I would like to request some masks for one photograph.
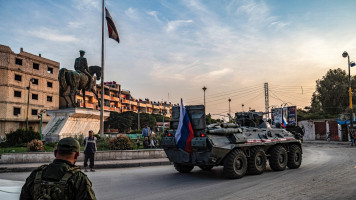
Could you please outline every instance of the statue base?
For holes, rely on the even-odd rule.
[[[89,131],[92,130],[95,134],[99,132],[100,128],[100,111],[96,110],[81,108],[65,108],[67,109],[53,110],[47,110],[47,114],[51,116],[51,118],[44,130],[43,133],[46,142],[57,142],[61,139],[67,137],[78,137],[82,135],[85,137],[87,136]],[[108,118],[110,114],[108,111],[104,111],[104,121]]]

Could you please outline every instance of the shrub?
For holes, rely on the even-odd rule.
[[[33,140],[36,139],[40,139],[40,133],[35,131],[31,129],[27,130],[23,129],[16,129],[18,130],[6,134],[6,141],[7,145],[12,146],[24,144],[28,143]]]
[[[126,150],[133,149],[133,145],[128,136],[124,135],[120,135],[114,138],[111,138],[108,143],[109,149],[114,150]]]
[[[44,150],[44,146],[42,141],[37,139],[36,139],[32,140],[32,141],[28,143],[27,148],[28,151],[42,151]]]
[[[82,135],[75,135],[74,138],[75,139],[78,141],[81,146],[84,145],[84,141],[85,137]]]
[[[100,137],[98,138],[97,139],[97,146],[98,150],[108,150],[109,148],[109,142],[110,138],[108,137]]]

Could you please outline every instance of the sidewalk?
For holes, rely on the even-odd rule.
[[[331,141],[329,142],[325,140],[321,140],[307,141],[305,141],[304,139],[303,144],[327,144],[340,145],[344,145],[352,147],[351,146],[351,142],[349,141]]]
[[[171,164],[168,159],[169,158],[157,158],[155,159],[146,159],[124,160],[115,160],[99,161],[95,161],[95,169],[112,168],[120,168],[137,167],[152,166],[169,165]],[[47,163],[25,163],[23,164],[0,164],[0,173],[11,172],[24,172],[31,171],[44,164],[49,164]],[[76,164],[82,168],[83,168],[83,162],[77,162]]]

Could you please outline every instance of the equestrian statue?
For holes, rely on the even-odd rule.
[[[97,99],[100,106],[100,103],[96,89],[96,80],[100,80],[101,76],[101,67],[97,66],[92,66],[88,67],[87,60],[88,59],[84,58],[85,51],[80,50],[80,57],[76,58],[74,66],[75,71],[64,68],[59,70],[58,81],[59,79],[60,93],[59,91],[60,96],[64,98],[66,103],[66,107],[77,107],[76,100],[76,96],[81,90],[83,95],[83,106],[85,109],[85,91],[93,92]],[[70,105],[69,103],[66,97],[69,97],[70,101]],[[70,89],[68,93],[68,88]]]

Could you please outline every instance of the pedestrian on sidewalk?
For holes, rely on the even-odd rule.
[[[73,138],[65,138],[60,140],[54,152],[55,159],[50,165],[43,165],[33,171],[27,179],[21,190],[20,200],[35,199],[79,199],[94,200],[96,199],[95,194],[92,188],[92,183],[84,173],[75,164],[80,153],[80,145],[78,141]]]
[[[145,137],[144,140],[143,144],[144,148],[144,149],[148,149],[150,147],[150,143],[148,137]]]
[[[139,149],[140,145],[140,136],[137,136],[136,145],[137,145],[137,149]]]
[[[85,172],[87,172],[87,168],[88,164],[87,163],[89,158],[90,162],[89,167],[91,172],[95,172],[94,168],[93,170],[94,164],[94,162],[95,154],[97,150],[97,146],[96,141],[97,143],[97,138],[92,134],[94,134],[92,130],[89,131],[89,136],[85,138],[84,143],[84,155],[85,153],[84,164]]]
[[[148,137],[148,141],[150,141],[150,137],[152,132],[150,128],[149,128],[147,124],[145,124],[145,128],[143,128],[142,133],[142,137]]]

